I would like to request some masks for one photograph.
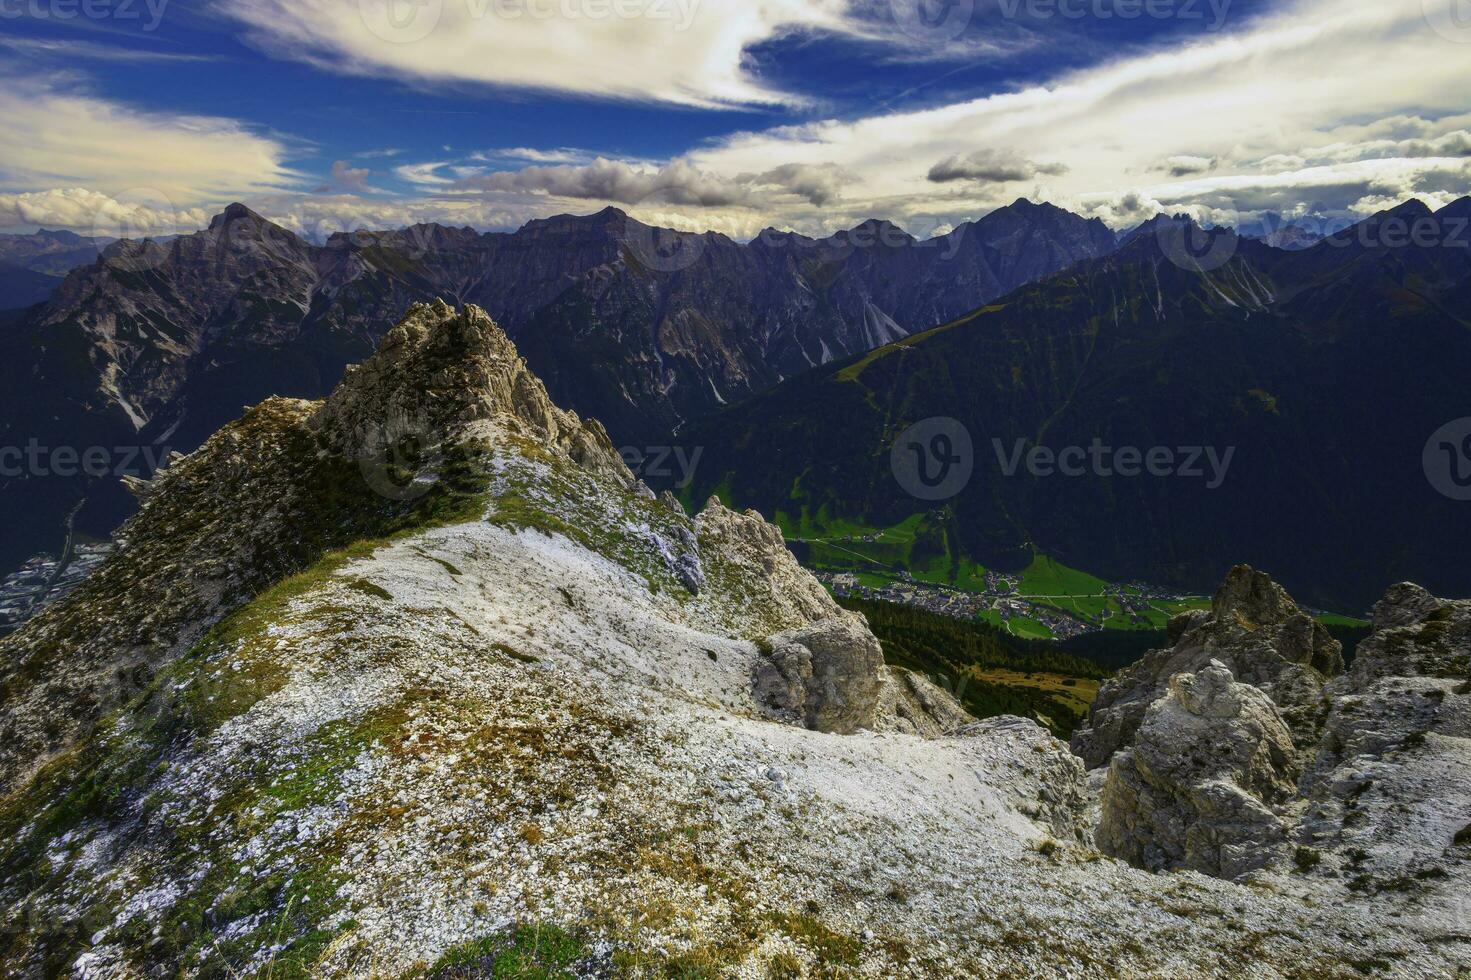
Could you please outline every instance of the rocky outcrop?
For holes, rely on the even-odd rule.
[[[1131,745],[1114,756],[1103,791],[1101,820],[1096,836],[1101,849],[1147,869],[1187,868],[1218,877],[1235,878],[1264,866],[1280,853],[1286,837],[1285,823],[1273,809],[1292,795],[1299,775],[1291,736],[1274,703],[1256,687],[1236,682],[1224,664],[1214,660],[1197,674],[1180,673],[1169,680],[1167,693],[1149,707]]]
[[[996,756],[1007,761],[1011,777],[998,786],[1003,797],[1020,812],[1049,828],[1058,840],[1088,843],[1093,835],[1087,820],[1089,801],[1085,770],[1077,758],[1059,741],[1034,721],[1014,716],[1000,716],[965,725],[953,733],[957,738],[975,740]]]
[[[415,304],[384,339],[376,354],[365,363],[349,367],[342,382],[311,420],[311,427],[322,434],[337,452],[351,459],[379,459],[409,441],[422,451],[463,433],[473,422],[499,417],[503,424],[514,419],[526,436],[563,453],[589,471],[617,484],[630,485],[635,481],[601,425],[592,420],[585,421],[553,404],[540,380],[532,374],[512,343],[483,310],[471,305],[458,311],[439,299],[431,304]]]
[[[1304,855],[1312,855],[1315,875],[1345,877],[1359,892],[1397,888],[1421,899],[1460,887],[1471,909],[1471,887],[1463,869],[1471,844],[1471,601],[1441,601],[1413,584],[1393,586],[1373,610],[1374,633],[1359,644],[1351,670],[1328,686],[1325,699],[1329,707],[1323,737],[1302,781],[1302,795],[1308,806],[1296,835]]]
[[[789,628],[792,622],[811,623],[843,616],[842,610],[816,579],[803,569],[787,548],[781,530],[753,510],[739,512],[726,507],[717,497],[711,497],[694,522],[706,579],[750,615],[758,616],[769,628],[746,639],[763,642],[769,635]]]
[[[921,674],[898,667],[888,667],[888,680],[881,692],[877,708],[875,728],[930,737],[952,734],[975,721],[953,695]]]
[[[845,734],[873,726],[885,675],[882,649],[861,616],[851,612],[800,629],[788,631],[769,637],[758,663],[754,682],[757,702],[770,710],[775,717],[796,720],[817,731]]]
[[[1174,646],[1152,652],[1105,684],[1090,709],[1087,724],[1072,737],[1072,748],[1091,769],[1106,765],[1115,752],[1130,744],[1151,705],[1165,695],[1173,676],[1203,669],[1218,660],[1240,681],[1264,691],[1280,712],[1301,752],[1314,745],[1321,728],[1323,709],[1321,694],[1327,680],[1343,671],[1342,647],[1313,617],[1302,611],[1283,589],[1263,573],[1241,565],[1231,571],[1213,599],[1211,609],[1179,615],[1169,624],[1168,636]]]
[[[1439,600],[1414,584],[1397,585],[1374,607],[1372,635],[1360,643],[1350,670],[1340,670],[1340,654],[1281,589],[1261,574],[1237,568],[1218,594],[1210,613],[1195,613],[1172,624],[1173,649],[1156,652],[1106,687],[1073,749],[1109,761],[1102,783],[1097,843],[1104,852],[1151,870],[1187,868],[1220,877],[1277,876],[1277,886],[1335,895],[1394,895],[1428,921],[1463,922],[1471,887],[1464,865],[1471,788],[1471,602]]]

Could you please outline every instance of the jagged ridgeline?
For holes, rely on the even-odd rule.
[[[1375,633],[1345,676],[1334,644],[1265,576],[1235,572],[1210,609],[1176,622],[1174,645],[1110,684],[1077,740],[1094,771],[1036,723],[1011,716],[978,722],[946,690],[886,659],[874,632],[796,563],[776,526],[713,501],[694,519],[632,478],[600,425],[558,408],[507,338],[479,308],[417,305],[324,402],[267,400],[145,485],[117,552],[87,583],[0,643],[0,976],[227,977],[1206,976],[1243,963],[1268,976],[1454,975],[1471,954],[1463,926],[1471,829],[1456,830],[1466,811],[1469,607],[1400,586],[1376,610]],[[1177,737],[1190,747],[1171,767],[1162,749]]]
[[[1464,556],[1471,544],[1463,502],[1428,481],[1424,450],[1433,433],[1467,413],[1465,378],[1471,377],[1471,252],[1459,230],[1471,215],[1471,198],[1435,212],[1413,201],[1305,251],[1284,252],[1215,229],[1204,268],[1179,253],[1168,218],[1144,227],[1118,251],[1035,281],[946,324],[792,379],[679,431],[675,444],[704,454],[688,491],[695,500],[715,491],[733,505],[756,507],[805,538],[918,525],[912,552],[864,551],[880,561],[854,563],[854,571],[899,567],[963,582],[973,566],[1019,572],[1038,552],[1111,581],[1141,580],[1191,593],[1205,593],[1238,561],[1268,569],[1314,606],[1355,614],[1369,607],[1389,582],[1407,578],[1447,596],[1471,592]],[[970,480],[941,503],[919,500],[895,479],[889,450],[911,425],[952,418],[969,437]],[[1111,455],[1070,475],[1020,465],[1021,451],[1095,447],[1176,453],[1180,465],[1163,476],[1115,474]],[[1441,229],[1441,238],[1402,248],[1386,245],[1396,224]]]
[[[0,757],[3,896],[8,909],[6,973],[47,975],[75,965],[110,971],[301,972],[320,968],[352,976],[383,952],[344,937],[389,926],[353,926],[344,889],[383,889],[365,840],[459,855],[442,868],[460,886],[478,863],[485,874],[479,900],[432,914],[398,966],[406,969],[493,929],[511,909],[530,916],[526,895],[493,897],[511,871],[486,855],[510,859],[578,814],[597,825],[584,845],[599,855],[621,854],[618,881],[655,873],[637,850],[670,819],[694,819],[691,800],[654,819],[635,803],[600,818],[600,802],[628,777],[597,745],[635,754],[668,740],[645,721],[669,713],[639,700],[673,696],[692,711],[735,712],[830,732],[876,727],[932,734],[970,719],[937,688],[887,668],[862,619],[842,611],[787,553],[776,528],[713,504],[696,520],[636,483],[599,425],[556,408],[508,340],[480,310],[418,305],[324,403],[269,399],[149,483],[133,482],[142,511],[121,530],[119,552],[83,588],[4,641]],[[431,757],[447,768],[431,789],[459,802],[395,803],[394,781],[413,782]],[[414,839],[427,811],[457,822]],[[631,703],[607,696],[615,684],[632,685]],[[662,812],[669,793],[646,794]]]

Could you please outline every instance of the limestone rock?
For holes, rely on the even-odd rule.
[[[513,344],[484,311],[470,304],[458,311],[441,301],[412,306],[402,321],[389,332],[375,354],[364,363],[349,368],[342,383],[310,421],[337,451],[351,459],[379,458],[407,441],[423,452],[461,434],[470,423],[494,418],[569,456],[587,470],[631,489],[636,482],[601,425],[593,420],[583,420],[553,404],[542,382],[531,373]]]
[[[887,681],[883,687],[875,714],[875,730],[892,731],[932,738],[951,733],[976,721],[951,693],[920,674],[899,667],[887,667]]]
[[[885,680],[883,655],[879,644],[860,615],[848,613],[803,628],[774,635],[767,641],[770,649],[757,663],[754,680],[758,704],[765,706],[777,717],[799,722],[816,731],[845,734],[873,726],[880,693]]]
[[[1174,675],[1199,671],[1217,659],[1241,682],[1257,687],[1274,702],[1291,731],[1298,751],[1308,751],[1315,743],[1322,725],[1322,689],[1326,680],[1343,672],[1341,645],[1264,573],[1240,565],[1232,570],[1215,596],[1210,611],[1185,614],[1172,620],[1168,634],[1173,647],[1152,652],[1105,684],[1090,709],[1087,725],[1073,736],[1072,747],[1091,769],[1105,765],[1113,754],[1129,744],[1151,705],[1164,695]]]
[[[1351,670],[1328,686],[1324,696],[1329,708],[1324,734],[1304,779],[1302,792],[1309,805],[1298,832],[1298,845],[1316,857],[1314,872],[1347,878],[1363,891],[1394,889],[1407,892],[1421,904],[1458,900],[1471,909],[1471,877],[1466,874],[1456,840],[1465,843],[1471,802],[1471,601],[1441,601],[1415,585],[1394,585],[1373,611],[1374,632],[1360,644]]]
[[[1048,828],[1058,840],[1089,843],[1092,835],[1087,819],[1091,799],[1084,767],[1062,742],[1032,720],[1013,716],[998,716],[964,726],[954,733],[957,738],[976,740],[985,745],[988,753],[1005,760],[1011,776],[998,786],[1008,805]]]
[[[844,615],[840,607],[812,575],[802,568],[788,549],[780,529],[764,520],[756,511],[735,512],[712,496],[694,523],[705,577],[717,587],[716,591],[739,606],[743,623],[755,614],[768,625],[762,633],[746,637],[753,641],[763,640],[772,634],[793,628],[792,624],[807,624]]]
[[[1273,808],[1290,798],[1299,776],[1291,735],[1273,702],[1256,687],[1236,682],[1225,665],[1215,660],[1198,673],[1173,676],[1166,696],[1149,707],[1130,748],[1114,756],[1103,791],[1098,843],[1105,852],[1152,870],[1186,868],[1219,877],[1235,878],[1269,864],[1286,840],[1286,824]]]

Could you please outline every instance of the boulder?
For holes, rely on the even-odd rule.
[[[886,675],[881,647],[860,615],[848,613],[770,637],[755,668],[754,686],[757,703],[777,719],[798,723],[818,731],[847,735],[873,726]]]
[[[1104,852],[1151,870],[1185,868],[1220,877],[1236,878],[1265,866],[1283,851],[1288,825],[1275,809],[1293,794],[1300,773],[1291,734],[1273,702],[1256,687],[1236,682],[1227,666],[1214,660],[1200,672],[1175,675],[1169,682],[1167,694],[1148,708],[1131,746],[1113,757],[1103,791],[1097,843]]]

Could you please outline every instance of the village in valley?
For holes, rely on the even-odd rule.
[[[1168,606],[1191,602],[1191,598],[1138,583],[1109,586],[1101,593],[1085,596],[1057,596],[1024,595],[1018,592],[1019,578],[988,571],[985,575],[985,591],[964,590],[916,580],[910,573],[901,571],[888,581],[872,581],[873,577],[849,572],[816,572],[817,576],[837,597],[896,603],[955,618],[988,620],[1021,636],[1037,637],[1039,625],[1054,639],[1063,640],[1108,628],[1157,629],[1160,614],[1171,611]],[[1062,611],[1058,605],[1080,599],[1101,600],[1095,617]]]

